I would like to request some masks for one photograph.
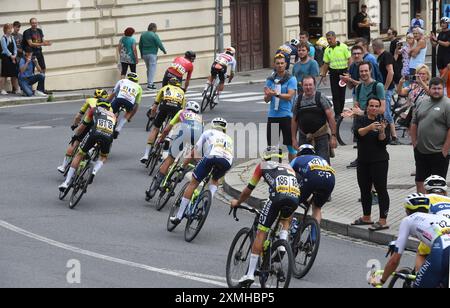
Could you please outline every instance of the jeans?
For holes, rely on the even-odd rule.
[[[391,90],[387,90],[385,93],[385,102],[386,106],[385,110],[384,117],[387,121],[390,124],[394,123],[391,110],[391,102],[394,90],[393,89]]]
[[[29,97],[34,95],[34,93],[32,87],[35,83],[38,83],[37,90],[41,92],[44,92],[44,86],[45,76],[42,74],[39,74],[28,77],[19,77],[19,84],[24,93]]]
[[[147,76],[148,80],[147,85],[149,86],[153,85],[156,71],[157,61],[157,55],[151,54],[146,54],[148,55],[143,55],[143,58],[145,62],[147,69]]]

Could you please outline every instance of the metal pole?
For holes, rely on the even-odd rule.
[[[215,26],[214,44],[214,57],[215,59],[217,55],[218,35],[219,35],[218,30],[218,26],[219,4],[219,0],[216,0],[215,9],[215,21],[214,28]]]
[[[437,1],[439,0],[433,0],[432,3],[432,32],[436,34],[436,27],[437,9]],[[437,76],[436,64],[437,58],[437,51],[436,47],[432,46],[432,76],[435,77]]]
[[[223,51],[224,47],[224,33],[223,14],[223,0],[218,0],[218,30],[219,34],[218,43],[218,47],[219,53]]]

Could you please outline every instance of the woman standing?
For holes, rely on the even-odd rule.
[[[17,53],[17,47],[14,39],[12,35],[13,29],[12,24],[5,24],[3,28],[4,34],[1,39],[1,67],[0,90],[2,95],[6,95],[7,93],[5,89],[5,86],[7,78],[10,77],[13,88],[14,94],[19,94],[18,76]]]
[[[135,32],[134,28],[129,27],[124,31],[124,35],[121,39],[118,46],[118,52],[122,69],[121,72],[121,79],[124,79],[127,74],[128,68],[129,66],[132,73],[136,73],[136,66],[138,63],[138,56],[136,46],[136,40],[132,37]]]
[[[409,66],[410,58],[409,53],[412,48],[414,48],[415,43],[414,36],[411,32],[410,34],[408,34],[406,38],[406,42],[405,46],[403,46],[400,52],[401,52],[402,59],[403,63],[402,76],[404,77],[409,76]]]
[[[389,142],[389,127],[387,123],[379,114],[380,113],[381,101],[376,98],[370,98],[367,105],[367,115],[356,120],[354,131],[358,141],[357,147],[358,153],[357,179],[360,190],[363,210],[363,216],[355,221],[352,225],[372,225],[369,230],[374,231],[386,229],[388,228],[386,220],[388,214],[390,201],[387,189],[387,181],[389,161],[389,156],[386,147]],[[374,224],[371,220],[372,196],[372,184],[378,194],[379,205],[380,209],[380,220]]]

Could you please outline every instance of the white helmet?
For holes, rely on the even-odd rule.
[[[437,175],[432,175],[425,179],[424,183],[424,187],[427,192],[431,192],[436,191],[446,192],[448,187],[447,186],[446,180],[442,177]]]
[[[224,119],[219,117],[212,120],[211,123],[213,129],[217,129],[221,130],[225,132],[227,128],[227,121]]]
[[[443,17],[439,20],[442,22],[446,22],[444,23],[450,24],[450,18],[443,16],[445,17]]]
[[[296,46],[300,43],[299,40],[298,40],[294,38],[294,40],[293,38],[290,42],[291,45]]]
[[[197,102],[193,101],[188,101],[186,104],[185,110],[189,110],[195,113],[200,113],[200,106]]]
[[[225,53],[232,54],[230,55],[234,56],[236,51],[235,48],[234,48],[230,46],[230,47],[225,48]]]

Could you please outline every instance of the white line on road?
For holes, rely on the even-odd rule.
[[[13,232],[20,234],[26,237],[40,241],[50,245],[56,247],[79,254],[110,262],[141,269],[148,271],[167,275],[186,279],[213,285],[220,287],[227,287],[226,283],[200,277],[206,275],[202,274],[197,274],[158,268],[121,259],[104,255],[79,248],[55,241],[30,232],[15,226],[5,221],[0,220],[0,227],[2,227]],[[212,278],[215,276],[210,276],[208,277]],[[221,276],[219,280],[223,280]]]
[[[223,99],[223,101],[232,102],[247,102],[260,100],[258,101],[264,101],[264,96],[262,95],[263,96],[247,97],[242,97],[234,99]]]

